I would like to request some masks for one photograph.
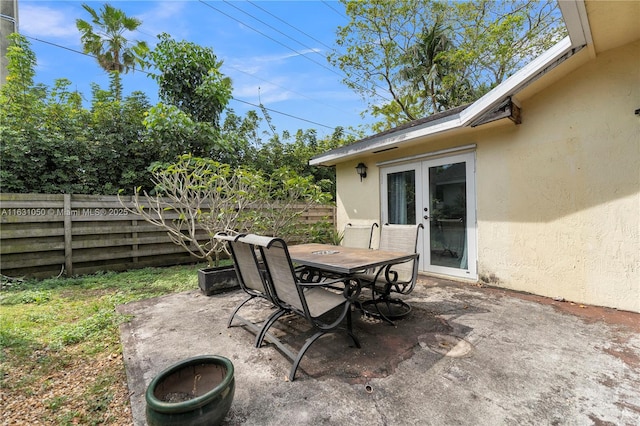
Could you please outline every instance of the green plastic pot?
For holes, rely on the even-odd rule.
[[[146,418],[149,426],[188,425],[219,425],[225,417],[231,406],[235,390],[234,367],[231,361],[225,357],[214,355],[205,355],[187,359],[173,365],[164,370],[151,381],[145,393],[146,405]]]

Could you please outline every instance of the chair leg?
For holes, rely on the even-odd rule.
[[[293,381],[295,377],[296,372],[303,357],[306,352],[314,342],[324,335],[330,333],[339,331],[337,329],[333,331],[319,331],[307,340],[302,348],[299,352],[294,361],[291,368],[289,376],[289,381]],[[347,330],[347,333],[353,341],[355,346],[359,349],[361,347],[360,342],[350,328]]]
[[[255,296],[251,296],[245,300],[239,305],[236,308],[233,312],[229,319],[227,324],[227,328],[230,328],[234,318],[237,313],[248,301],[252,300]]]
[[[375,286],[371,286],[371,292],[372,296],[371,300],[368,300],[361,303],[361,308],[364,313],[372,316],[380,318],[394,327],[395,325],[392,320],[382,313],[378,305],[384,299],[386,295],[382,293],[377,293],[375,290]],[[375,307],[375,312],[366,308],[366,307],[372,305]]]
[[[256,348],[260,348],[264,340],[268,330],[282,315],[286,313],[286,311],[281,309],[277,311],[270,315],[270,316],[265,322],[262,328],[256,338],[255,345]]]
[[[378,316],[382,319],[388,323],[393,326],[395,326],[395,323],[389,318],[380,310],[379,303],[384,302],[386,302],[386,298],[381,297],[376,300],[373,301],[373,305],[375,306]],[[390,307],[387,302],[387,307],[388,311],[390,311]]]
[[[289,376],[289,381],[293,381],[295,377],[296,372],[300,362],[305,353],[309,348],[319,337],[320,337],[327,333],[324,331],[319,331],[307,340],[300,351],[299,351],[297,356],[293,363]]]

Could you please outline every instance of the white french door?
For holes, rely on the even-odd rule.
[[[471,152],[452,156],[430,159],[381,168],[382,202],[382,223],[413,224],[421,223],[424,227],[418,250],[420,254],[420,270],[422,271],[473,279],[477,278],[476,262],[477,256],[475,202],[475,154]]]

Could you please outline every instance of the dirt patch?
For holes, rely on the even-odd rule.
[[[640,357],[634,352],[630,349],[624,348],[620,350],[610,348],[608,349],[604,349],[604,352],[615,357],[619,359],[625,363],[634,370],[640,368]]]

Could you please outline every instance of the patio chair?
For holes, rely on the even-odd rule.
[[[247,238],[246,234],[230,235],[223,233],[217,233],[214,238],[226,241],[230,250],[234,263],[239,284],[242,290],[249,296],[236,307],[228,320],[227,327],[231,327],[232,323],[238,312],[246,303],[256,298],[268,301],[276,310],[264,323],[262,328],[238,316],[241,321],[255,332],[256,336],[255,344],[258,346],[258,338],[265,339],[262,330],[273,316],[277,318],[287,312],[274,302],[269,292],[269,288],[265,281],[263,276],[264,270],[261,270],[261,264],[256,254],[256,250],[251,242],[251,237]]]
[[[375,228],[379,227],[377,223],[373,223],[372,225],[353,225],[349,222],[345,227],[343,234],[342,245],[346,247],[365,248],[371,248],[374,227]]]
[[[293,362],[288,379],[293,382],[298,367],[303,356],[313,343],[326,334],[330,333],[345,332],[350,338],[358,349],[361,345],[352,331],[351,302],[358,297],[360,289],[357,280],[341,278],[333,280],[324,280],[320,282],[302,282],[298,277],[291,261],[286,242],[280,238],[260,237],[262,240],[254,239],[255,244],[259,247],[266,267],[269,286],[275,302],[284,309],[306,319],[316,332],[305,343],[296,355],[288,354]],[[265,334],[277,319],[273,316],[263,329]],[[344,283],[342,293],[326,286],[335,286],[340,282]],[[346,318],[346,328],[341,325]]]
[[[378,224],[374,222],[372,225],[353,225],[349,222],[345,227],[342,236],[341,245],[344,247],[371,249],[371,245],[373,240],[373,234],[374,228],[379,228]],[[317,282],[325,279],[338,278],[339,276],[325,272],[319,271],[315,269],[304,267],[297,268],[298,275],[302,281],[309,282]]]
[[[355,276],[362,281],[362,287],[369,287],[372,292],[372,299],[360,303],[366,313],[380,317],[391,324],[393,319],[401,318],[409,314],[411,310],[411,306],[394,295],[407,295],[414,289],[418,273],[418,257],[411,260],[381,268],[373,273],[369,271]],[[423,224],[411,225],[396,225],[384,224],[381,229],[379,249],[400,252],[417,253],[417,246],[419,231],[423,228]]]

